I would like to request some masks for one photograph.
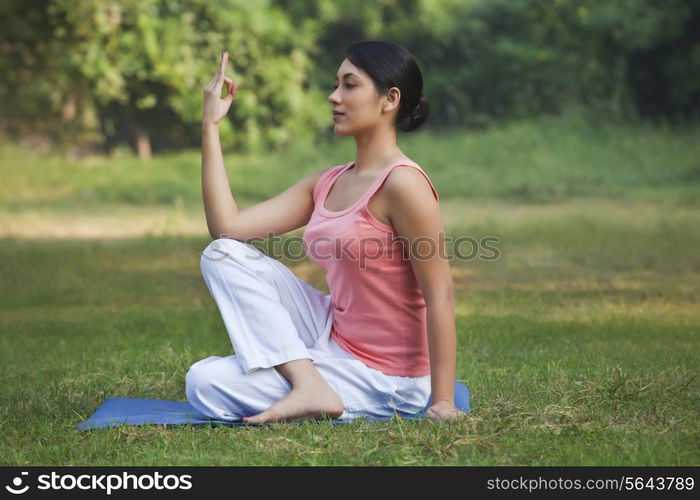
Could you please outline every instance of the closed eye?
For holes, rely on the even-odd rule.
[[[351,88],[356,86],[357,85],[347,84],[344,86],[347,88]],[[338,85],[336,84],[335,84],[331,87],[334,89],[336,89]]]

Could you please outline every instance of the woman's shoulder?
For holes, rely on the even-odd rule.
[[[427,189],[431,190],[436,200],[439,200],[439,196],[435,187],[428,175],[420,165],[416,162],[409,159],[407,161],[403,161],[395,163],[388,173],[385,183],[389,192],[396,190],[405,192],[409,192],[422,189]]]

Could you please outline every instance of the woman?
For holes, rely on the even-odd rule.
[[[294,421],[323,417],[350,419],[360,416],[387,416],[416,413],[423,409],[432,393],[433,401],[425,416],[439,421],[465,415],[454,407],[456,342],[452,278],[440,236],[444,234],[436,191],[422,168],[405,156],[396,144],[397,130],[412,132],[426,119],[429,108],[422,91],[422,75],[414,58],[404,48],[377,40],[350,44],[335,80],[341,82],[330,95],[335,135],[355,137],[356,161],[313,172],[277,196],[239,212],[231,193],[219,144],[218,123],[225,117],[239,86],[224,74],[229,53],[223,52],[219,70],[204,89],[202,182],[206,217],[212,241],[202,253],[201,264],[204,279],[219,308],[236,354],[227,357],[211,356],[192,365],[186,376],[186,395],[192,405],[207,416],[251,423]],[[281,264],[245,241],[284,233],[305,226],[303,242],[309,258],[326,270],[330,294],[324,295]],[[229,90],[225,98],[219,98],[224,82]]]

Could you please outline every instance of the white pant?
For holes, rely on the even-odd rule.
[[[418,377],[391,376],[370,367],[337,344],[330,335],[332,320],[331,295],[325,295],[297,276],[281,262],[268,256],[250,244],[227,238],[213,240],[202,253],[200,263],[205,283],[218,306],[236,355],[211,356],[192,364],[186,376],[186,397],[192,406],[206,416],[222,420],[236,420],[262,412],[289,392],[293,386],[273,366],[300,358],[310,358],[321,375],[343,400],[344,411],[339,419],[350,419],[363,416],[383,417],[397,414],[403,416],[417,413],[425,407],[431,394],[430,375]]]

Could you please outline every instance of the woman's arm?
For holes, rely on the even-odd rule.
[[[202,127],[202,193],[208,230],[212,238],[216,239],[224,237],[245,241],[252,239],[265,238],[297,229],[307,223],[313,211],[313,189],[319,178],[328,168],[313,171],[276,196],[240,211],[232,194],[224,164],[220,141],[218,124],[225,116],[237,91],[238,85],[224,75],[228,54],[223,52],[219,70],[204,89],[204,107]],[[228,92],[225,98],[220,97],[224,82],[227,86]]]
[[[224,164],[219,135],[219,123],[226,115],[236,94],[238,85],[224,74],[228,59],[228,53],[224,51],[221,57],[219,68],[210,81],[203,89],[202,146],[202,192],[208,229],[212,238],[218,238],[223,234],[226,223],[232,220],[238,213],[238,208],[232,195]],[[221,92],[225,82],[227,89],[227,95],[221,99]]]
[[[443,300],[432,300],[427,307],[427,322],[431,372],[431,377],[433,404],[442,401],[454,405],[454,388],[456,377],[456,346],[455,309],[451,291],[449,291]]]
[[[454,388],[456,376],[456,341],[455,312],[452,277],[444,243],[444,229],[439,205],[422,173],[411,167],[404,168],[398,167],[391,172],[386,181],[386,188],[389,216],[396,233],[409,244],[411,265],[426,302],[428,338],[431,370],[431,386],[433,402],[426,415],[435,419],[450,419],[462,415],[454,406]]]
[[[225,227],[238,214],[239,210],[232,194],[224,164],[220,141],[218,124],[208,123],[202,123],[202,193],[208,231],[212,238],[216,239],[226,232]]]

